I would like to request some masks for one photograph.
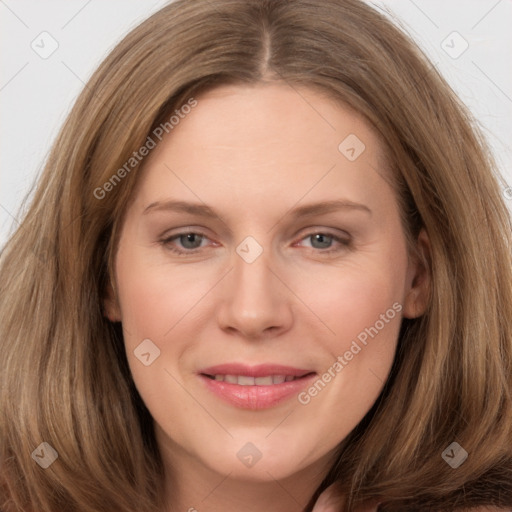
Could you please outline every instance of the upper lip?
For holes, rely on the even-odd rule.
[[[201,374],[213,376],[218,375],[239,375],[255,377],[263,377],[271,375],[279,375],[301,377],[314,372],[315,371],[276,364],[268,364],[250,365],[238,363],[226,363],[202,369],[199,373]]]

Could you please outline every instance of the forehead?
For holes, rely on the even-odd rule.
[[[231,85],[215,88],[196,97],[197,106],[187,114],[157,146],[146,160],[140,185],[143,195],[157,196],[177,188],[191,197],[224,200],[227,194],[236,197],[250,195],[261,200],[279,199],[284,193],[297,202],[306,192],[313,201],[315,193],[320,196],[330,189],[341,193],[340,186],[359,200],[378,192],[385,169],[385,148],[370,124],[358,114],[316,90],[279,83],[250,85]]]
[[[201,144],[211,142],[226,143],[229,138],[234,144],[243,144],[248,148],[268,147],[291,148],[297,153],[299,147],[298,142],[310,142],[302,149],[310,151],[316,148],[338,150],[338,144],[344,136],[350,133],[358,134],[376,149],[380,143],[370,125],[352,109],[318,90],[282,82],[273,82],[247,85],[228,85],[212,89],[197,97],[198,106],[182,123],[179,131],[195,132],[201,135]]]

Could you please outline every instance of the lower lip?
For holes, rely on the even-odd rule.
[[[232,405],[239,408],[254,410],[266,409],[275,406],[289,398],[296,395],[312,381],[316,376],[316,374],[312,374],[289,382],[264,386],[252,385],[244,386],[215,380],[203,375],[199,375],[209,390]]]

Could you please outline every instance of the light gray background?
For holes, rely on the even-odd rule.
[[[22,200],[41,171],[52,143],[74,100],[95,68],[121,38],[144,19],[166,4],[168,0],[149,1],[129,0],[0,0],[0,43],[3,51],[0,66],[0,233],[0,249],[17,225]],[[373,0],[369,2],[387,14],[398,19],[400,24],[420,45],[480,122],[490,143],[507,184],[512,187],[512,154],[510,135],[512,131],[512,76],[511,70],[512,30],[512,0]],[[512,188],[506,188],[502,191],[512,212]],[[49,56],[43,54],[52,50],[52,44],[59,47]]]

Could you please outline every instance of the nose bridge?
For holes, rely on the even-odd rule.
[[[270,267],[273,259],[267,244],[265,249],[252,237],[248,237],[238,245],[236,252],[236,256],[234,260],[233,285],[233,296],[242,305],[247,309],[247,314],[265,311],[275,305],[275,297],[276,293],[275,284],[272,280],[272,274]]]
[[[253,237],[247,237],[236,247],[236,252],[233,256],[233,270],[230,274],[228,289],[222,305],[219,320],[223,328],[234,329],[247,336],[255,337],[266,331],[284,329],[291,321],[291,314],[285,293],[280,288],[280,282],[274,275],[272,268],[274,259],[269,248],[261,244]]]

